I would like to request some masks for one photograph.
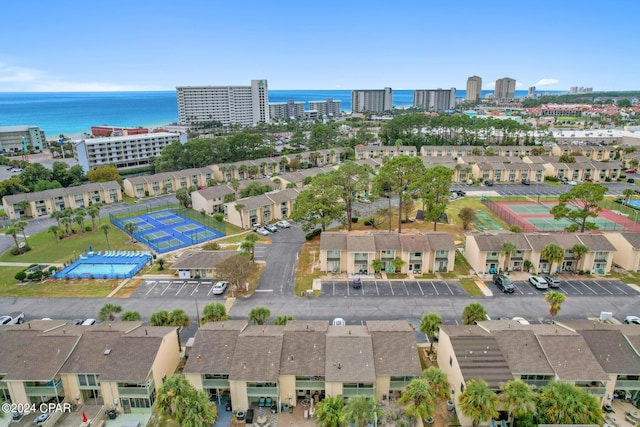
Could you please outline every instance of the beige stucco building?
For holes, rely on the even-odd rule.
[[[181,188],[187,189],[190,187],[203,188],[210,184],[214,173],[213,169],[209,167],[195,168],[178,171],[158,173],[159,174],[137,176],[125,179],[123,185],[125,194],[131,197],[138,198],[150,196],[156,196],[173,192]]]
[[[623,233],[608,233],[603,234],[616,249],[613,255],[613,262],[626,270],[635,272],[640,271],[640,233],[636,232],[625,232]]]
[[[293,210],[293,204],[299,192],[297,189],[291,188],[277,191],[269,192],[259,196],[249,197],[241,199],[225,204],[225,210],[228,222],[239,227],[250,228],[258,224],[266,224],[283,219],[288,218]]]

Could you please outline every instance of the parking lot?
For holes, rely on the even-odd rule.
[[[611,280],[599,279],[597,280],[568,280],[570,281],[561,280],[560,288],[551,289],[563,293],[569,297],[592,296],[637,296],[638,292],[621,281],[617,280]],[[543,295],[548,291],[536,288],[527,281],[514,281],[514,294],[503,294],[491,280],[486,280],[486,284],[495,296],[503,296],[510,297],[514,295],[527,296],[534,296]]]
[[[402,297],[406,296],[415,297],[441,297],[462,296],[467,295],[456,281],[422,280],[418,281],[412,280],[395,281],[377,280],[363,280],[362,285],[360,289],[354,289],[351,285],[351,281],[341,281],[322,281],[322,287],[321,296],[333,297],[337,296],[348,297],[362,297],[395,296]]]
[[[143,298],[173,298],[178,297],[183,298],[187,297],[200,298],[222,298],[224,295],[214,295],[211,290],[216,280],[176,279],[169,280],[145,280],[133,294],[132,297]]]

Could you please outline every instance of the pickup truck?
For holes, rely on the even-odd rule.
[[[12,312],[14,313],[10,313],[10,315],[6,316],[0,316],[0,325],[11,325],[20,324],[24,322],[24,316],[25,318],[24,312]]]

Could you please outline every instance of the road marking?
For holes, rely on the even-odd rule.
[[[405,290],[405,295],[409,296],[407,295],[409,295],[409,291],[406,284],[404,280],[403,279],[402,283]]]
[[[582,281],[578,282],[581,283],[583,285],[593,293],[597,295],[597,292],[596,292],[592,289],[585,283]]]
[[[145,295],[146,296],[150,293],[152,292],[155,287],[156,285],[157,287],[158,282],[153,281],[148,283],[151,283],[149,284],[153,283],[153,286],[149,289]]]
[[[175,282],[173,283],[178,284],[182,283],[182,285],[176,293],[176,296],[178,296],[178,295],[182,289],[183,289],[186,284],[186,282],[182,281],[184,282]]]
[[[332,296],[335,296],[335,281],[332,281]]]
[[[379,296],[380,294],[378,287],[377,281],[374,281],[374,282],[376,286],[377,295]]]
[[[392,296],[395,296],[394,290],[393,289],[392,282],[389,282],[389,286],[391,293]]]
[[[582,292],[572,284],[568,282],[567,281],[567,285],[571,286],[573,289],[581,295],[583,295],[583,292]]]
[[[256,289],[254,292],[256,293],[261,292],[265,293],[270,292],[274,292],[274,290],[272,289]]]
[[[452,296],[455,295],[452,289],[449,285],[449,283],[445,281],[446,282],[444,282],[447,287],[451,293]]]
[[[605,291],[609,293],[611,295],[613,295],[613,293],[608,289],[604,286],[598,282],[594,281],[593,283],[594,283],[604,290]]]
[[[620,292],[625,295],[629,295],[628,294],[624,288],[619,287],[616,283],[612,283],[613,288],[614,287]]]
[[[197,282],[195,283],[197,283],[195,288],[191,293],[190,295],[193,296],[194,294],[194,293],[198,292],[198,289],[200,284]],[[192,284],[194,282],[188,282]]]
[[[171,282],[166,282],[164,282],[169,284],[165,287],[165,289],[161,292],[161,296],[164,295],[165,292],[170,288],[171,284]],[[161,281],[160,283],[162,283]]]
[[[435,292],[438,297],[440,295],[434,282],[432,281],[430,281],[431,284],[434,289]]]
[[[424,292],[421,286],[420,282],[417,282],[419,288],[422,295],[423,296],[424,296]]]

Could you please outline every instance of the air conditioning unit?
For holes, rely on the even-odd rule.
[[[610,312],[601,312],[600,315],[599,320],[603,322],[609,321],[613,318],[613,314]]]

